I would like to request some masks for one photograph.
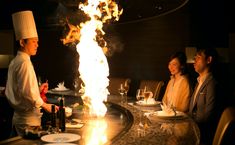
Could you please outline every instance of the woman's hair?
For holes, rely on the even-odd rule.
[[[176,60],[177,58],[180,64],[180,67],[181,75],[187,74],[188,73],[186,61],[187,60],[186,56],[184,52],[179,51],[179,52],[174,53],[176,54],[171,55],[169,62],[176,58]]]

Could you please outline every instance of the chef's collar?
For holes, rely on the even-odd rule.
[[[30,56],[26,53],[22,51],[18,51],[17,54],[18,55],[20,55],[24,57],[25,58],[30,60]]]

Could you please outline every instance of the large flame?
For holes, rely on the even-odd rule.
[[[80,40],[76,47],[79,54],[79,64],[80,62],[79,69],[80,77],[84,84],[84,89],[85,93],[82,97],[85,105],[89,107],[89,114],[97,116],[105,116],[107,109],[103,102],[107,100],[108,93],[107,87],[109,84],[108,75],[109,77],[109,69],[107,60],[105,54],[108,50],[107,45],[105,41],[102,37],[105,33],[102,29],[104,23],[108,22],[108,20],[118,20],[122,12],[118,10],[118,5],[114,2],[110,0],[88,0],[83,4],[79,4],[79,8],[86,14],[90,17],[89,21],[82,23],[77,27],[70,24],[69,25],[70,30],[66,38],[62,40],[64,44],[72,42],[75,40]],[[102,47],[101,47],[97,41],[99,41],[102,40]]]

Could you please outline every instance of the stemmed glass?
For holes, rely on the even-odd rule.
[[[120,95],[121,95],[121,103],[125,104],[123,103],[125,103],[124,96],[124,95],[126,91],[124,87],[123,88],[123,84],[120,84],[120,86],[118,90]]]
[[[138,89],[136,95],[137,102],[138,101],[145,99],[144,98],[144,90],[142,89]]]
[[[138,111],[139,109],[139,123],[137,128],[137,132],[138,136],[144,136],[145,134],[144,125],[142,121],[143,115],[143,113],[141,109],[141,105],[140,104]],[[136,95],[137,102],[138,101],[140,101],[144,99],[144,89],[138,89]]]
[[[144,94],[144,98],[146,105],[147,103],[148,99],[151,95],[151,92],[149,91],[145,91]]]
[[[140,101],[143,100],[144,97],[144,90],[143,89],[138,89],[136,94],[136,99],[137,99],[137,101]],[[141,119],[142,118],[142,111],[141,111],[141,108],[139,108],[140,124],[142,124]],[[140,107],[140,106],[139,106]]]
[[[144,100],[145,104],[151,103],[147,101],[154,96],[153,95],[153,94],[147,85],[146,87],[145,85],[144,90]]]
[[[128,85],[125,81],[124,87],[123,85],[125,91],[124,95],[126,95],[124,97],[126,98],[124,98],[126,103],[128,103],[127,98],[127,94],[129,90],[129,83]]]
[[[125,94],[127,97],[128,90],[129,92],[129,86],[126,82],[123,87],[125,90]]]

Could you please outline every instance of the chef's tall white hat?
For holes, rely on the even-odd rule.
[[[17,40],[31,38],[38,37],[38,36],[34,19],[32,11],[22,11],[12,14],[12,16],[13,23],[16,39]]]

